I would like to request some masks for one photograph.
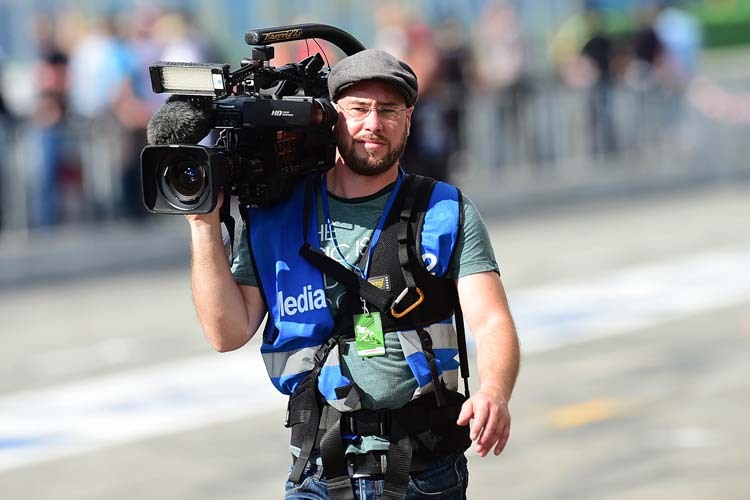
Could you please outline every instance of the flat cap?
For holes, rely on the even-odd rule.
[[[328,81],[329,94],[332,101],[336,101],[340,93],[348,87],[363,81],[376,80],[391,84],[405,96],[407,106],[411,107],[416,103],[418,94],[417,78],[413,70],[404,62],[384,51],[376,49],[367,49],[346,57],[334,65],[329,74]]]

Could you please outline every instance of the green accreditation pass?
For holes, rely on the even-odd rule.
[[[354,328],[357,352],[361,357],[368,357],[381,355],[385,355],[384,337],[380,314],[376,312],[354,315]]]

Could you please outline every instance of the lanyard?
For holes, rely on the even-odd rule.
[[[348,261],[341,251],[338,244],[331,218],[328,200],[326,180],[326,174],[323,174],[321,192],[322,206],[326,222],[326,226],[332,239],[337,252],[342,260],[350,267],[358,272],[366,281],[373,249],[376,245],[382,232],[385,222],[392,207],[404,176],[403,171],[399,168],[397,180],[395,186],[390,194],[379,220],[370,240],[364,270],[360,268],[357,264],[353,264]]]

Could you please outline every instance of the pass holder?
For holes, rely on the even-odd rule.
[[[353,321],[357,353],[362,357],[368,357],[385,355],[384,336],[380,314],[379,312],[369,312],[365,299],[360,299],[363,307],[363,314],[358,314],[353,316]]]

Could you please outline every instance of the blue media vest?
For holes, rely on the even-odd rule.
[[[314,354],[328,338],[334,327],[333,318],[326,301],[323,274],[300,255],[299,250],[305,241],[319,248],[317,211],[318,197],[313,195],[310,221],[304,229],[305,182],[300,182],[288,200],[267,208],[247,208],[248,238],[257,277],[269,314],[264,333],[261,350],[271,382],[283,394],[291,395],[299,383],[314,366]],[[425,268],[436,276],[445,276],[458,236],[461,205],[457,188],[444,183],[437,183],[430,199],[421,232],[420,249]],[[458,362],[454,359],[457,353],[456,335],[452,323],[444,322],[426,328],[433,339],[433,346],[443,378],[449,388],[457,386]],[[342,390],[352,384],[341,372],[338,349],[333,348],[320,373],[318,388],[329,403],[341,411],[352,411],[360,408],[347,406]],[[419,385],[414,397],[432,391],[430,374],[415,331],[399,331],[404,354]]]

